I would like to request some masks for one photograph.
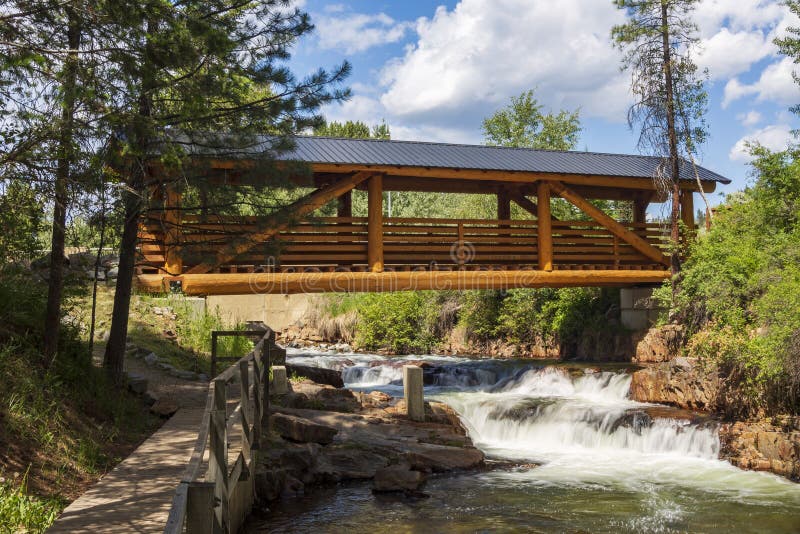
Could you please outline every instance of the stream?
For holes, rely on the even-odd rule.
[[[431,477],[424,488],[429,498],[412,499],[389,495],[373,495],[369,484],[346,484],[333,488],[320,488],[303,498],[279,502],[254,532],[671,532],[800,532],[800,486],[772,474],[740,470],[717,458],[720,450],[716,422],[693,413],[629,401],[630,369],[620,365],[572,364],[526,360],[473,359],[433,356],[396,357],[387,365],[385,356],[365,354],[334,354],[289,350],[288,362],[342,370],[346,386],[355,390],[379,390],[402,397],[402,361],[427,361],[435,367],[425,370],[425,399],[446,402],[459,413],[475,445],[490,459],[518,461],[519,467]]]

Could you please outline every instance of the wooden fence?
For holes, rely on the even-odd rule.
[[[482,269],[494,267],[536,268],[538,260],[538,224],[536,220],[411,218],[384,218],[382,222],[382,247],[385,270],[406,270],[434,265],[446,269]],[[368,263],[369,220],[364,217],[319,217],[304,221],[279,234],[236,259],[235,263],[221,266],[221,272],[281,272],[312,267],[323,270],[366,270]],[[193,265],[210,256],[232,240],[243,239],[261,229],[264,218],[211,216],[202,220],[187,214],[182,222],[179,242],[170,241],[162,220],[150,219],[142,226],[140,267],[149,272],[157,272],[165,263],[169,250],[181,248],[185,266]],[[553,221],[551,227],[553,263],[555,269],[634,269],[651,268],[654,263],[595,221]],[[622,223],[624,227],[662,251],[666,251],[670,239],[661,224],[655,223]]]
[[[206,405],[196,444],[187,467],[175,493],[165,529],[165,534],[175,534],[184,532],[203,534],[236,533],[250,512],[255,499],[255,474],[261,446],[262,428],[266,434],[269,418],[269,365],[278,355],[285,356],[285,350],[275,344],[275,332],[262,324],[261,337],[252,351],[213,379],[209,385]],[[234,460],[230,461],[229,441],[236,437],[233,432],[238,432],[240,440]],[[238,399],[228,397],[229,390],[238,383]],[[241,335],[253,335],[254,331],[241,331]],[[204,460],[208,449],[208,461]]]

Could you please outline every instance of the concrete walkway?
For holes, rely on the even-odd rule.
[[[182,380],[174,377],[135,358],[126,358],[125,370],[145,376],[148,380],[148,391],[160,399],[174,402],[179,408],[178,412],[123,461],[66,508],[48,532],[59,533],[138,533],[163,532],[176,487],[184,472],[194,448],[203,414],[208,388],[208,383]]]

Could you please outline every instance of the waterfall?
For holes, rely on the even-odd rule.
[[[673,454],[708,459],[717,458],[720,446],[716,431],[712,425],[701,426],[686,420],[650,417],[642,404],[627,399],[630,382],[630,374],[602,372],[573,377],[563,369],[551,367],[526,371],[520,375],[500,383],[490,392],[467,395],[452,395],[447,399],[461,415],[474,441],[489,448],[501,447],[507,450],[518,450],[540,456],[555,452],[609,451],[623,449],[645,453]]]

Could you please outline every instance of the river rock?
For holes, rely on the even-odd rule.
[[[421,443],[405,456],[413,469],[429,472],[443,472],[475,468],[481,465],[484,460],[484,455],[479,449],[472,447],[454,447],[442,445]]]
[[[722,447],[720,457],[739,467],[745,469],[767,471],[795,480],[800,480],[800,417],[784,417],[769,421],[738,422],[720,425],[719,434]]]
[[[692,364],[687,358],[685,362],[674,363],[668,362],[637,371],[633,373],[630,388],[630,398],[640,402],[667,404],[681,408],[695,410],[709,410],[714,407],[720,390],[720,379],[716,370],[703,370]]]
[[[386,456],[365,446],[357,446],[351,443],[334,443],[322,450],[317,459],[313,474],[316,481],[321,482],[338,482],[344,480],[363,480],[373,478],[378,470],[386,466],[389,461]]]
[[[301,396],[290,401],[292,407],[329,410],[330,411],[351,413],[359,410],[361,406],[360,402],[350,390],[346,389],[341,389],[328,385],[318,384],[307,380],[292,384],[292,387],[295,394],[303,394],[306,398],[304,402]]]
[[[417,491],[425,481],[425,477],[422,472],[410,469],[409,465],[395,465],[380,469],[375,474],[373,484],[373,492]]]
[[[341,371],[330,369],[293,364],[286,364],[287,371],[290,375],[301,376],[309,379],[316,383],[329,385],[336,388],[344,388],[344,383],[342,377]]]
[[[283,437],[296,442],[310,442],[324,444],[331,443],[338,430],[334,428],[316,423],[296,416],[280,413],[276,413],[271,416],[273,428]]]
[[[175,402],[163,399],[159,399],[150,407],[150,411],[156,415],[166,418],[171,417],[174,413],[178,411],[179,407]]]
[[[138,374],[130,373],[129,372],[127,381],[128,389],[135,394],[143,394],[147,391],[148,383],[147,379],[143,376]]]
[[[652,328],[647,331],[642,339],[636,343],[636,349],[634,361],[642,363],[651,363],[666,362],[677,356],[684,337],[684,330],[682,326],[669,324],[660,327]]]
[[[159,360],[158,356],[155,353],[151,352],[145,356],[144,359],[145,363],[149,366],[154,366]]]

